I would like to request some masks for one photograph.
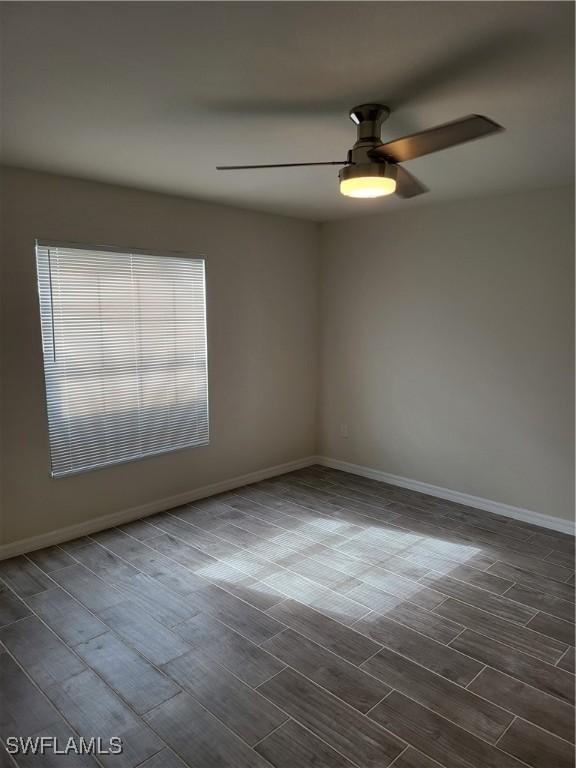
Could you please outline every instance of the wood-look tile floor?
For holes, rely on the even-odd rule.
[[[353,768],[572,768],[574,761],[574,538],[327,468],[313,467],[178,508],[133,523],[0,563],[0,684],[4,701],[0,711],[0,736],[122,737],[124,752],[116,756],[17,756],[17,765],[167,768]],[[2,752],[0,766],[16,765]]]

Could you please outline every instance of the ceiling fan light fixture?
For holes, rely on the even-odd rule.
[[[396,169],[394,165],[386,163],[369,163],[365,164],[348,165],[341,169],[339,173],[341,194],[348,197],[361,198],[376,198],[386,196],[394,193],[396,189]]]
[[[499,132],[503,130],[501,126],[485,116],[474,114],[422,131],[384,143],[381,139],[381,124],[390,116],[390,108],[382,104],[368,103],[353,107],[348,115],[357,128],[357,138],[345,161],[334,161],[226,166],[217,166],[217,171],[333,165],[343,166],[339,173],[340,191],[344,196],[362,199],[379,198],[396,193],[401,199],[410,199],[430,190],[401,165],[404,161],[411,160]]]

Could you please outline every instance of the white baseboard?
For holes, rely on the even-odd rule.
[[[327,457],[320,456],[316,458],[318,464],[419,492],[522,521],[560,532],[574,535],[576,525],[572,521],[502,503],[392,474],[379,470]]]
[[[266,468],[247,474],[201,487],[194,490],[157,500],[141,505],[35,536],[13,542],[0,546],[0,560],[56,544],[123,524],[184,504],[230,490],[245,485],[307,467],[317,463],[317,457],[313,456]]]
[[[194,490],[158,500],[28,538],[0,546],[0,560],[73,539],[157,513],[168,509],[245,485],[317,464],[329,467],[441,498],[564,533],[574,534],[574,522],[445,488],[391,474],[375,469],[323,456],[310,456],[302,459],[278,465],[201,487]]]

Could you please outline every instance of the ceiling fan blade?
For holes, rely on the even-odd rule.
[[[327,162],[295,163],[273,164],[251,165],[229,166],[222,166],[216,167],[216,170],[234,170],[257,169],[273,168],[294,167],[312,166],[335,165],[343,165],[347,164],[347,161],[329,161]]]
[[[397,166],[396,189],[396,195],[402,198],[411,198],[429,191],[427,187],[414,176],[401,166]]]
[[[427,130],[403,137],[376,147],[370,154],[374,156],[391,160],[395,162],[402,162],[413,159],[488,135],[505,129],[490,119],[480,115],[471,115]]]

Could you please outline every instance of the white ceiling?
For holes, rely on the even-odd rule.
[[[574,52],[574,4],[565,2],[3,2],[2,149],[5,163],[322,220],[443,200],[570,183],[573,174]],[[347,115],[349,107],[369,100],[388,103],[394,111],[382,131],[386,140],[471,113],[483,113],[505,126],[507,132],[406,164],[431,190],[429,194],[409,201],[387,198],[377,201],[350,200],[339,196],[336,167],[217,172],[214,165],[344,159],[355,138],[355,128]]]

